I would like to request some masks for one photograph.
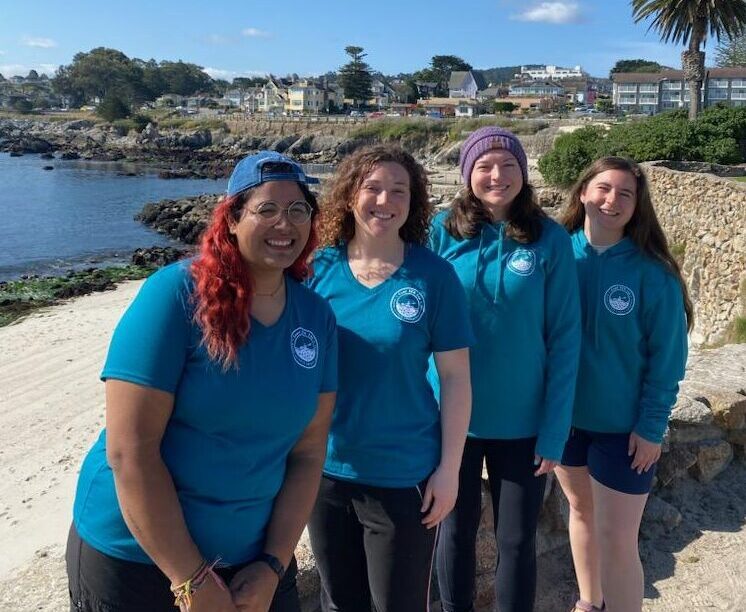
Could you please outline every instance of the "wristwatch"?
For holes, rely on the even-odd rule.
[[[283,580],[281,579],[285,576],[286,569],[283,565],[278,558],[271,554],[265,552],[261,552],[254,561],[264,563],[269,566],[272,571],[277,575],[279,580]]]

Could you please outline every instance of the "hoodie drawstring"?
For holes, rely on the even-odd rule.
[[[504,225],[500,223],[498,231],[498,250],[497,257],[498,277],[495,289],[495,293],[493,299],[493,303],[497,304],[502,294],[503,274],[503,265],[502,260],[504,236]]]
[[[504,237],[504,227],[502,222],[496,230],[498,234],[497,255],[497,276],[496,283],[492,300],[494,304],[498,304],[502,293],[503,277],[503,268],[502,261]],[[483,223],[480,229],[480,236],[473,287],[473,291],[477,291],[479,281],[483,266],[483,251],[485,247],[485,240],[484,235],[487,228],[495,230],[494,226],[489,226]],[[488,286],[485,279],[484,286],[486,290]]]

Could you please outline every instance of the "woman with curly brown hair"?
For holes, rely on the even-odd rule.
[[[317,493],[336,387],[336,326],[329,306],[299,282],[307,275],[306,259],[315,245],[313,219],[318,209],[301,166],[274,152],[262,152],[241,160],[230,177],[227,196],[218,203],[196,259],[167,266],[149,277],[115,329],[102,377],[106,384],[106,429],[85,458],[79,478],[67,553],[71,610],[78,612],[168,612],[178,606],[184,612],[299,611],[293,553]]]
[[[308,527],[322,582],[322,610],[348,612],[369,611],[371,597],[378,612],[422,612],[428,609],[430,575],[438,524],[453,506],[458,488],[458,473],[471,404],[467,347],[473,342],[464,293],[451,266],[425,247],[431,212],[424,169],[407,153],[391,145],[360,149],[341,162],[322,205],[322,242],[326,247],[316,254],[310,286],[330,302],[339,326],[340,360],[338,401],[331,428],[321,490]],[[440,398],[435,397],[425,375],[432,355],[442,382]]]

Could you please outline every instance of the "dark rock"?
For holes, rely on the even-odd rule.
[[[23,156],[23,153],[19,151],[15,150],[11,150],[10,153],[10,157],[19,157]]]
[[[48,165],[46,165],[41,169],[46,170],[54,170],[54,166]]]
[[[76,160],[80,158],[80,154],[75,151],[65,151],[61,154],[60,158],[63,160]]]
[[[51,153],[42,153],[40,156],[41,159],[45,159],[48,160],[53,159],[55,158],[53,154]]]
[[[147,267],[161,267],[179,260],[192,254],[192,250],[170,247],[154,247],[150,248],[144,248],[136,249],[133,254],[131,260],[132,264]]]

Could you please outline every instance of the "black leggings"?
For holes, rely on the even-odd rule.
[[[114,558],[95,549],[80,538],[73,525],[68,536],[66,556],[71,612],[176,612],[173,595],[170,590],[170,582],[156,566]],[[297,565],[294,557],[285,575],[277,587],[269,612],[300,612],[300,604],[296,584]],[[227,584],[239,570],[248,564],[215,569]]]
[[[483,460],[485,459],[489,478],[498,555],[495,582],[497,607],[502,612],[529,612],[533,610],[536,587],[536,567],[535,534],[546,482],[546,476],[534,477],[534,449],[536,438],[505,440],[492,440],[467,438],[460,472],[459,493],[455,508],[441,524],[437,555],[437,571],[443,612],[471,612],[473,608],[476,566],[476,540],[481,514],[481,481]]]
[[[312,546],[321,579],[321,608],[323,612],[369,612],[372,597],[376,612],[424,612],[429,609],[429,590],[437,528],[427,529],[420,523],[424,515],[420,513],[424,483],[416,487],[400,488],[375,487],[324,477],[308,527]]]

